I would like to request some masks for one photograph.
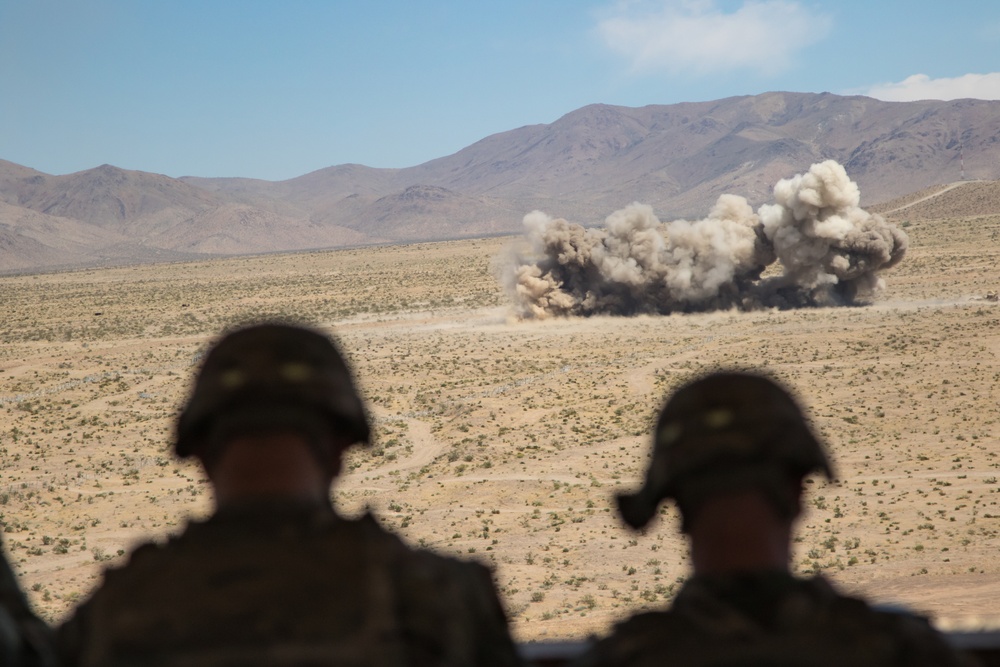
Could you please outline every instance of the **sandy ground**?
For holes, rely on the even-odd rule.
[[[664,606],[688,571],[687,557],[672,507],[641,536],[622,529],[612,509],[613,492],[637,485],[646,460],[650,425],[667,392],[693,374],[720,367],[766,368],[796,388],[837,461],[838,480],[812,482],[795,547],[794,567],[799,573],[822,572],[849,590],[932,614],[943,628],[999,625],[1000,463],[997,459],[1000,304],[984,297],[995,288],[1000,216],[923,221],[908,225],[912,248],[903,263],[885,275],[889,289],[872,305],[848,308],[534,321],[514,321],[495,275],[509,238],[3,278],[0,365],[0,518],[6,550],[40,614],[57,622],[138,542],[161,538],[210,510],[210,493],[199,470],[170,454],[171,424],[206,345],[222,328],[249,318],[300,318],[333,331],[352,360],[376,420],[376,446],[351,454],[334,500],[348,514],[370,508],[411,542],[492,565],[518,639],[580,638],[639,608]]]

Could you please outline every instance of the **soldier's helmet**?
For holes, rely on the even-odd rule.
[[[308,328],[279,323],[263,323],[240,329],[226,335],[208,353],[200,370],[190,397],[177,421],[175,446],[178,456],[186,457],[198,451],[218,424],[223,421],[228,428],[250,432],[277,427],[300,428],[307,431],[320,426],[347,438],[350,443],[370,443],[370,425],[364,405],[356,390],[351,373],[341,354],[329,337]]]
[[[661,411],[654,434],[652,457],[643,485],[638,492],[617,496],[619,509],[625,522],[633,528],[644,527],[654,515],[660,502],[668,498],[677,499],[684,515],[685,509],[718,492],[753,486],[767,492],[788,489],[788,479],[819,471],[832,479],[832,468],[823,448],[809,427],[799,406],[787,391],[769,378],[745,372],[717,372],[688,383],[672,396]]]

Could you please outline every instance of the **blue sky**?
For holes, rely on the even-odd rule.
[[[106,164],[175,176],[238,176],[281,180],[335,164],[358,163],[376,167],[407,167],[452,153],[491,134],[530,124],[547,123],[591,102],[630,106],[710,100],[777,90],[869,95],[887,100],[976,98],[1000,100],[1000,3],[965,0],[856,1],[816,2],[789,0],[506,0],[502,2],[375,0],[0,0],[0,158],[57,175]]]

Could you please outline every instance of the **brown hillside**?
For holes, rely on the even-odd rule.
[[[102,258],[98,249],[127,242],[126,237],[113,231],[74,219],[60,218],[19,207],[0,201],[0,272],[35,269],[41,266],[68,266],[86,263],[99,263]]]
[[[272,212],[242,204],[227,204],[191,219],[175,225],[155,238],[156,244],[204,254],[241,254],[273,252],[276,242],[282,249],[295,250],[363,244],[369,239],[366,235],[353,230],[332,225],[303,224],[301,220],[283,217]]]
[[[1000,215],[1000,181],[977,181],[975,182],[958,182],[943,186],[938,186],[872,207],[871,210],[895,219],[916,220],[958,218],[970,218],[991,215]]]
[[[611,213],[636,200],[652,206],[662,220],[703,217],[722,193],[742,195],[755,207],[770,201],[776,181],[805,172],[814,162],[837,159],[861,188],[863,205],[899,197],[960,178],[962,154],[969,179],[1000,179],[1000,101],[959,100],[891,103],[855,96],[774,92],[707,102],[629,108],[598,104],[577,109],[549,124],[528,126],[490,136],[448,156],[406,169],[375,169],[355,164],[334,166],[278,183],[249,179],[177,179],[107,166],[63,176],[52,176],[0,161],[0,199],[14,206],[100,226],[133,239],[133,244],[88,248],[95,256],[122,251],[119,261],[138,261],[153,254],[188,251],[250,253],[398,241],[413,241],[520,232],[524,214],[536,209],[589,226],[597,226]],[[52,260],[38,256],[39,267],[59,263],[67,249],[55,245]]]
[[[166,176],[135,171],[127,171],[108,165],[64,176],[47,176],[24,179],[11,183],[5,188],[8,201],[22,207],[52,215],[79,220],[124,231],[137,229],[137,220],[154,219],[159,224],[166,224],[190,213],[204,211],[218,206],[221,200],[214,195]]]
[[[434,240],[451,239],[468,236],[473,228],[479,236],[511,231],[504,221],[517,214],[503,203],[483,197],[472,197],[434,186],[411,186],[401,193],[388,195],[367,204],[360,216],[331,216],[331,220],[338,220],[342,225],[351,227],[373,238],[413,241],[428,240],[429,234],[435,234]]]

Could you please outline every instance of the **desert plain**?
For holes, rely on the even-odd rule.
[[[333,501],[348,516],[370,510],[408,542],[491,566],[517,640],[580,639],[637,610],[666,605],[688,572],[688,559],[671,506],[641,535],[624,529],[614,512],[613,493],[638,486],[647,462],[651,424],[667,393],[691,376],[716,368],[763,368],[794,388],[836,461],[837,481],[810,480],[792,566],[800,574],[822,573],[849,591],[928,614],[945,630],[1000,626],[1000,305],[990,294],[999,288],[1000,209],[995,183],[976,189],[930,191],[881,207],[911,238],[903,263],[884,273],[887,289],[870,304],[852,307],[518,321],[497,277],[516,238],[508,237],[0,277],[0,520],[6,552],[39,614],[56,624],[139,542],[161,540],[211,511],[211,490],[196,466],[171,455],[172,426],[206,346],[225,328],[245,321],[278,318],[310,323],[334,334],[352,363],[376,425],[374,446],[350,453]]]

